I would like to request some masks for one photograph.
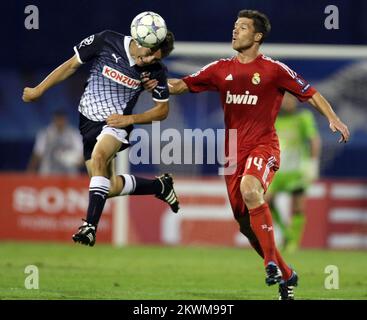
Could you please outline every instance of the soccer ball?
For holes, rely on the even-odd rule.
[[[151,48],[156,46],[162,42],[165,38],[167,34],[167,29],[166,24],[163,18],[159,14],[152,12],[148,11],[141,13],[134,18],[131,24],[131,28],[130,29],[132,38],[137,41],[140,45],[144,47]]]

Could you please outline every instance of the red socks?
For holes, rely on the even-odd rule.
[[[276,251],[276,247],[275,243],[271,212],[267,204],[265,202],[262,206],[249,210],[251,227],[260,243],[262,249],[264,254],[264,260],[265,266],[271,261],[277,264]]]
[[[273,228],[271,212],[266,202],[260,206],[256,208],[249,210],[251,227],[255,234],[261,246],[262,250],[264,254],[264,262],[265,266],[271,261],[277,264],[281,271],[285,280],[289,279],[292,273],[292,271],[287,265],[281,256],[279,252],[276,247],[274,236],[274,232]]]
[[[288,266],[283,259],[280,254],[277,248],[276,250],[276,255],[278,266],[280,269],[282,273],[282,277],[284,280],[288,280],[292,275],[292,269],[288,267]]]

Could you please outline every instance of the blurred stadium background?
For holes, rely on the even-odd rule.
[[[272,24],[272,31],[264,47],[263,52],[288,64],[318,89],[328,99],[351,130],[352,138],[348,145],[338,145],[336,136],[330,133],[327,122],[315,112],[323,143],[320,178],[310,189],[307,204],[307,222],[301,248],[322,250],[339,249],[367,250],[367,240],[367,116],[365,91],[367,87],[367,23],[365,17],[367,2],[362,0],[344,1],[253,1],[128,1],[67,1],[9,1],[2,6],[3,47],[0,51],[0,218],[0,251],[7,252],[7,241],[33,241],[70,243],[72,234],[79,225],[87,207],[88,179],[83,171],[78,177],[37,177],[25,173],[37,131],[49,123],[54,109],[64,109],[73,125],[78,126],[77,106],[89,68],[84,67],[68,81],[52,89],[36,104],[24,104],[21,99],[23,87],[36,85],[51,70],[73,55],[73,46],[88,35],[107,29],[128,33],[130,22],[137,13],[149,10],[160,13],[176,36],[176,50],[167,61],[170,77],[180,77],[196,71],[206,64],[218,58],[231,56],[230,42],[233,22],[239,9],[255,8],[266,13]],[[131,197],[121,201],[109,201],[100,225],[97,242],[118,245],[154,245],[247,247],[247,243],[238,231],[228,204],[224,182],[218,175],[218,163],[203,165],[150,164],[128,165],[131,173],[150,176],[167,171],[174,173],[177,179],[176,189],[181,199],[182,209],[180,215],[172,215],[164,204],[150,197],[139,198]],[[184,129],[223,129],[223,116],[217,95],[212,93],[171,98],[171,114],[161,125],[161,129],[174,128],[182,133]],[[28,4],[37,5],[40,13],[39,30],[26,30],[24,26],[24,9]],[[325,7],[331,3],[339,8],[339,30],[328,30],[324,27]],[[149,95],[145,94],[140,98],[137,110],[144,110],[151,102]],[[217,147],[205,144],[201,154],[206,160],[206,151]],[[287,203],[284,197],[283,209],[287,215]],[[160,142],[162,147],[169,142]],[[143,127],[150,132],[150,126]]]

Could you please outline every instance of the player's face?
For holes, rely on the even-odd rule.
[[[62,131],[66,127],[67,121],[66,117],[62,115],[55,115],[53,119],[54,125],[56,126],[57,130]]]
[[[235,23],[232,36],[232,46],[234,50],[239,51],[247,49],[251,47],[252,47],[256,40],[256,36],[258,37],[254,27],[253,20],[248,18],[238,18],[236,22]]]
[[[136,64],[139,66],[144,66],[148,65],[153,64],[161,60],[162,56],[161,50],[160,49],[156,51],[152,51],[152,49],[143,47],[139,47],[137,50],[137,56],[135,59]]]

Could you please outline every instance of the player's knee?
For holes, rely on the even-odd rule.
[[[251,207],[254,205],[263,201],[263,195],[261,191],[256,188],[249,186],[245,186],[242,190],[242,196],[245,203],[247,205]]]
[[[93,171],[100,170],[106,170],[107,168],[107,158],[103,152],[93,152],[91,162]]]
[[[240,188],[243,200],[247,207],[251,209],[260,205],[264,202],[264,191],[260,182],[256,177],[250,176],[244,176],[241,181],[241,183]]]
[[[304,212],[304,208],[302,204],[296,204],[295,206],[294,204],[293,211],[293,215],[298,214],[300,214]]]
[[[292,208],[293,214],[298,214],[304,212],[304,198],[301,196],[297,196],[299,197],[295,197],[295,199],[293,201],[293,210]]]

